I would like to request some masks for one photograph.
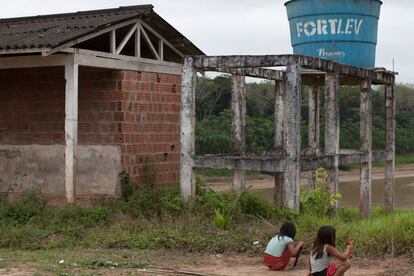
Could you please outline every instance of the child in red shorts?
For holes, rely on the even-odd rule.
[[[296,233],[296,229],[293,223],[289,222],[285,222],[280,229],[279,233],[271,239],[266,248],[264,255],[264,264],[272,271],[278,271],[285,270],[289,262],[291,257],[295,257],[303,246],[304,243],[301,241],[296,246],[293,240]]]
[[[352,252],[352,243],[347,244],[347,248],[344,253],[339,252],[335,247],[336,235],[336,231],[334,227],[330,226],[322,226],[319,230],[312,249],[310,257],[310,271],[309,276],[343,276],[346,271],[351,267],[351,263],[348,259]],[[331,256],[334,256],[341,261],[337,264],[331,262]]]

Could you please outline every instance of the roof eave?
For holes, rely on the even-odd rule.
[[[43,48],[34,48],[16,49],[6,49],[0,50],[0,55],[7,55],[24,54],[30,54],[41,53],[46,52],[51,50],[51,48],[50,47],[47,47]]]

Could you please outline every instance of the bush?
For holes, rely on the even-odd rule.
[[[320,168],[316,170],[316,186],[315,190],[310,192],[306,191],[301,193],[300,202],[301,206],[300,207],[302,212],[310,212],[320,216],[331,215],[334,213],[336,205],[341,198],[341,194],[337,192],[336,194],[331,192],[327,182],[327,172],[324,168]]]
[[[28,223],[31,219],[42,212],[46,205],[46,200],[41,198],[39,190],[34,188],[25,191],[19,199],[9,203],[2,201],[0,211],[1,212],[0,216],[8,221],[8,223],[15,224],[24,224]]]
[[[278,214],[276,207],[272,204],[262,198],[256,193],[253,191],[248,190],[242,194],[239,201],[242,213],[255,217],[263,218],[268,219],[274,217]]]

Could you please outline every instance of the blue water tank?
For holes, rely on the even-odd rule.
[[[299,54],[333,60],[342,63],[367,68],[371,68],[375,67],[375,59],[378,28],[378,23],[382,2],[378,0],[292,0],[285,3],[287,10],[290,25],[291,39],[294,54]]]

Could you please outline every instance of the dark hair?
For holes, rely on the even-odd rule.
[[[319,230],[317,236],[317,237],[314,242],[312,252],[313,255],[316,254],[315,259],[321,258],[323,255],[324,246],[327,244],[332,246],[335,247],[336,239],[336,230],[334,227],[330,226],[321,226]]]
[[[296,234],[296,229],[293,223],[288,221],[282,225],[278,234],[278,238],[285,236],[289,237],[293,239],[295,239],[294,238]]]

